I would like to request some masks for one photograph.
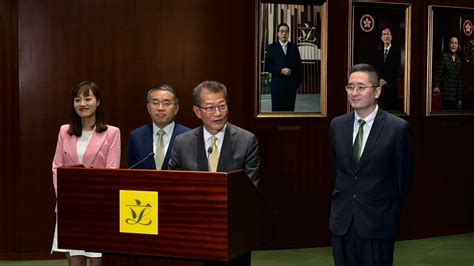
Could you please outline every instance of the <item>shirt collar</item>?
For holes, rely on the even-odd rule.
[[[363,119],[365,121],[367,125],[371,126],[372,125],[374,121],[379,108],[378,109],[378,105],[376,105],[376,107],[373,112]],[[357,112],[354,112],[355,117],[354,122],[355,125],[358,124],[358,121],[363,118],[360,118],[360,116],[358,116]]]
[[[175,126],[175,122],[173,121],[167,125],[163,128],[162,128],[167,136],[171,136],[173,132],[173,130]],[[153,136],[155,136],[158,132],[160,128],[157,125],[153,123]]]
[[[216,134],[215,135],[219,140],[223,140],[225,131],[226,129],[227,124],[225,124],[223,128]],[[203,130],[204,140],[206,141],[213,135],[209,133],[203,125]]]

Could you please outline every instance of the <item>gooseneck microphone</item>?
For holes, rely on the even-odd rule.
[[[151,152],[145,157],[130,167],[128,168],[131,169],[135,168],[135,167],[143,162],[149,158],[155,155],[155,154],[153,151]]]

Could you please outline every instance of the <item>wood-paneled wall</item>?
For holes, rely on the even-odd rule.
[[[331,118],[346,112],[345,81],[347,66],[349,7],[346,0],[329,0],[328,73],[328,118],[254,118],[255,54],[255,1],[181,0],[86,0],[74,1],[52,0],[1,0],[0,36],[2,40],[0,50],[1,117],[0,154],[1,167],[0,196],[2,213],[0,219],[0,257],[32,257],[49,252],[55,221],[54,207],[55,201],[51,178],[51,164],[59,126],[67,122],[70,105],[70,91],[81,80],[91,80],[97,83],[103,92],[104,104],[109,123],[122,129],[122,167],[126,166],[126,147],[128,135],[132,129],[150,121],[145,108],[145,95],[148,88],[157,83],[169,83],[180,90],[181,98],[178,122],[194,127],[200,123],[192,113],[192,88],[202,80],[213,79],[223,82],[229,89],[231,121],[254,132],[259,139],[262,164],[261,188],[269,208],[266,218],[265,247],[274,248],[328,245],[330,233],[327,227],[331,192],[334,180],[328,154],[328,126]],[[427,4],[450,4],[474,6],[470,0],[413,1],[410,117],[406,117],[413,127],[416,158],[416,180],[402,214],[401,238],[412,238],[472,231],[474,226],[474,197],[470,190],[474,186],[470,154],[474,147],[474,119],[469,116],[425,117],[425,100]],[[282,126],[297,126],[299,130],[281,130]]]

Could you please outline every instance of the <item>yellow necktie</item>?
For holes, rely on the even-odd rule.
[[[211,146],[212,150],[209,155],[208,159],[209,169],[210,172],[216,172],[217,170],[219,155],[218,147],[216,143],[217,138],[215,136],[211,136]]]
[[[156,169],[160,170],[162,167],[162,166],[164,159],[164,144],[163,139],[165,132],[163,129],[159,129],[159,130],[157,133],[156,150],[155,159]]]

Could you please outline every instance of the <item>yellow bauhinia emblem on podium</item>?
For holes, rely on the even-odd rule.
[[[120,212],[119,216],[120,220],[120,232],[124,233],[149,234],[158,235],[158,192],[146,191],[120,190]]]

